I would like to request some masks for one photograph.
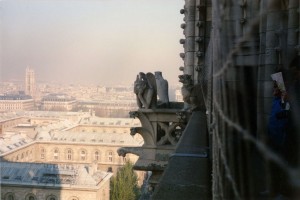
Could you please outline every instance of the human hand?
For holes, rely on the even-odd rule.
[[[281,99],[285,101],[289,100],[288,99],[288,95],[286,91],[282,91],[281,94]]]

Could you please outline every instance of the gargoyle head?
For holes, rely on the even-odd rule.
[[[126,149],[120,148],[117,150],[118,155],[124,157],[126,156],[127,152],[124,150]]]
[[[131,129],[130,127],[130,135],[133,136],[137,133],[136,127],[132,127]]]
[[[185,74],[177,76],[179,77],[179,82],[183,83],[183,85],[192,85],[193,83],[192,76],[187,74]]]
[[[138,112],[136,111],[130,111],[129,114],[130,118],[134,118],[138,117]]]

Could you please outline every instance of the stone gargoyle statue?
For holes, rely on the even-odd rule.
[[[157,90],[155,76],[151,73],[150,72],[146,74],[142,72],[140,72],[137,76],[135,81],[134,84],[134,93],[136,94],[137,100],[137,104],[139,108],[143,108],[147,109],[152,108],[156,108],[157,104]]]
[[[181,91],[183,98],[184,102],[188,104],[188,107],[187,107],[183,109],[188,110],[192,111],[197,110],[205,111],[206,109],[203,91],[201,85],[202,84],[194,84],[192,78],[192,76],[187,74],[182,74],[184,75],[179,75],[179,83],[180,81],[183,85],[181,89]]]
[[[159,99],[158,100],[158,106],[163,107],[169,107],[169,103],[168,86],[168,81],[163,78],[162,76],[162,72],[158,71],[156,71],[155,74],[156,83],[157,87],[157,94]]]

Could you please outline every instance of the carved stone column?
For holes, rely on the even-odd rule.
[[[184,11],[185,17],[184,16],[185,22],[186,23],[181,26],[184,30],[184,34],[186,39],[184,46],[184,70],[183,68],[184,74],[188,74],[193,76],[194,72],[194,68],[195,50],[195,37],[196,19],[195,14],[196,16],[196,0],[186,0]]]

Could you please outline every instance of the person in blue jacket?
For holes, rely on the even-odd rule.
[[[277,85],[276,81],[274,81],[274,85],[272,105],[270,118],[269,119],[268,132],[270,143],[272,150],[280,155],[284,154],[285,145],[286,141],[288,127],[288,120],[289,108],[290,106],[288,101],[287,100],[287,96],[286,92],[280,90]]]

